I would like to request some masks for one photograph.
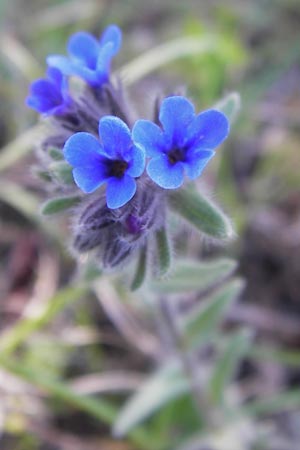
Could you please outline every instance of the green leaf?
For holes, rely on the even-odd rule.
[[[64,211],[75,206],[80,202],[81,198],[78,196],[74,196],[70,197],[63,197],[52,199],[48,201],[42,206],[41,213],[44,215],[50,215],[59,213]]]
[[[234,375],[237,366],[240,360],[245,354],[250,344],[251,334],[245,329],[234,334],[226,343],[226,347],[216,362],[209,384],[209,389],[213,402],[217,404],[223,404],[226,387]]]
[[[159,269],[158,273],[160,277],[166,275],[170,268],[171,264],[171,254],[170,241],[168,237],[167,231],[165,227],[160,228],[155,234],[157,251]]]
[[[51,174],[48,171],[44,170],[36,170],[34,173],[42,180],[45,182],[51,182],[52,180]]]
[[[155,412],[171,401],[181,396],[189,391],[189,384],[186,378],[183,374],[180,366],[178,362],[172,361],[161,368],[147,379],[136,393],[130,397],[120,412],[115,422],[113,429],[113,433],[117,438],[124,436],[132,429],[144,421]]]
[[[131,289],[132,291],[136,290],[141,287],[145,279],[147,266],[147,246],[145,245],[141,250],[137,264],[136,271],[134,278],[131,285]]]
[[[74,180],[72,170],[72,166],[70,166],[67,162],[63,161],[58,161],[51,164],[50,163],[49,169],[52,176],[59,182],[66,185],[74,185]]]
[[[226,258],[204,262],[200,262],[189,260],[179,260],[168,278],[163,280],[155,280],[150,284],[151,288],[157,292],[165,294],[178,293],[183,293],[193,291],[203,291],[229,276],[236,268],[236,262]]]
[[[63,161],[64,159],[64,157],[61,149],[54,147],[52,147],[48,149],[48,153],[51,158],[55,161]]]
[[[192,225],[200,231],[211,237],[219,239],[226,239],[231,238],[234,234],[231,223],[227,216],[215,205],[201,194],[190,188],[185,188],[170,193],[169,196],[170,204],[171,208],[179,214]]]
[[[182,334],[187,346],[192,346],[202,344],[211,338],[216,331],[218,325],[222,319],[226,311],[231,305],[241,291],[244,285],[243,281],[240,279],[234,279],[214,292],[210,295],[201,300],[201,305],[193,309],[185,319],[182,325],[183,329]]]
[[[214,105],[214,109],[216,109],[220,111],[224,114],[225,114],[228,119],[230,123],[234,122],[238,114],[241,107],[241,101],[239,93],[235,92],[233,92],[227,95],[217,103]]]

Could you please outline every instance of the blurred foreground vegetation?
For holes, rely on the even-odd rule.
[[[298,450],[300,436],[300,179],[299,172],[300,98],[300,5],[297,0],[231,1],[133,1],[78,0],[60,1],[15,0],[0,2],[0,144],[0,226],[0,293],[0,447],[4,450],[120,450],[124,449],[183,450]],[[34,157],[33,147],[41,132],[34,113],[23,106],[29,83],[44,73],[46,56],[50,53],[64,53],[68,35],[84,28],[97,34],[109,23],[118,23],[125,35],[123,50],[115,62],[115,69],[127,85],[131,99],[140,115],[148,117],[155,98],[185,89],[201,111],[231,92],[240,92],[241,107],[232,126],[231,136],[200,183],[200,188],[209,193],[232,218],[237,234],[235,241],[223,245],[204,239],[200,241],[183,229],[178,232],[176,254],[194,257],[194,265],[181,267],[166,279],[131,294],[122,278],[96,273],[82,260],[77,268],[67,249],[68,223],[63,219],[43,219],[39,214],[40,203],[45,199],[44,189],[33,175]],[[174,317],[180,333],[169,328],[160,313],[166,307]],[[183,374],[180,363],[187,356],[189,371]],[[204,298],[209,299],[210,308],[200,308]],[[199,38],[199,52],[193,44]],[[200,343],[197,354],[190,352]],[[221,295],[219,289],[223,282],[225,289]],[[180,338],[188,335],[188,343]]]

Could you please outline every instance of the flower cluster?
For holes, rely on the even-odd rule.
[[[113,84],[110,78],[111,61],[121,47],[121,32],[117,26],[110,25],[99,40],[87,32],[78,32],[71,37],[67,45],[68,56],[52,55],[47,58],[47,78],[33,82],[26,103],[33,109],[52,120],[55,131],[42,142],[44,169],[53,168],[53,147],[55,147],[56,170],[72,173],[72,177],[62,177],[63,182],[57,185],[57,179],[50,170],[49,177],[55,187],[55,192],[65,196],[76,195],[80,199],[74,219],[74,248],[80,252],[96,249],[104,265],[110,267],[117,265],[131,254],[136,245],[144,245],[148,235],[154,232],[164,225],[168,192],[181,187],[185,179],[196,180],[215,153],[215,149],[228,136],[229,126],[227,118],[219,111],[212,109],[196,114],[193,104],[183,96],[168,96],[161,102],[157,121],[139,119],[134,122],[129,116],[130,109],[123,99],[122,91]],[[85,83],[85,87],[78,92],[71,92],[69,80],[71,76],[80,77]]]

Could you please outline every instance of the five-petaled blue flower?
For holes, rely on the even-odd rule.
[[[108,81],[109,77],[111,59],[116,55],[120,48],[122,39],[121,30],[115,25],[110,25],[104,31],[100,40],[97,40],[92,34],[83,31],[75,33],[69,40],[67,48],[69,54],[69,58],[61,55],[50,55],[47,59],[48,66],[56,67],[62,71],[65,75],[77,75],[83,79],[92,86],[99,86]]]
[[[47,78],[43,79],[39,79],[33,82],[30,87],[30,93],[26,100],[26,104],[40,113],[47,115],[62,115],[69,109],[72,103],[72,100],[69,95],[68,90],[68,84],[67,80],[59,70],[55,68],[48,68],[47,73]]]
[[[184,172],[191,180],[198,177],[208,162],[216,154],[213,150],[227,137],[229,130],[229,124],[227,119],[221,112],[214,110],[208,110],[196,115],[192,103],[185,98],[180,96],[167,97],[163,102],[160,109],[159,118],[162,128],[150,121],[144,120],[137,121],[132,132],[134,142],[145,150],[147,156],[151,158],[147,168],[147,172],[150,178],[161,187],[167,189],[174,189],[180,187],[184,180]]]
[[[134,195],[136,191],[136,183],[135,179],[143,173],[145,165],[145,155],[144,151],[132,143],[130,130],[122,120],[114,116],[104,116],[99,123],[99,133],[101,142],[96,139],[93,135],[85,132],[80,132],[73,135],[66,142],[63,150],[65,159],[73,166],[73,175],[75,182],[80,189],[86,193],[90,193],[94,191],[103,184],[107,182],[106,196],[107,202],[107,206],[112,209],[119,208],[128,202]]]

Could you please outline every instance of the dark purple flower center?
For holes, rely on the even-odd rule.
[[[122,178],[128,166],[128,164],[126,161],[122,160],[111,160],[107,162],[108,172],[108,176],[111,177]]]
[[[184,161],[185,159],[186,153],[184,149],[176,148],[174,148],[168,152],[168,160],[171,165],[173,165],[180,161]]]

